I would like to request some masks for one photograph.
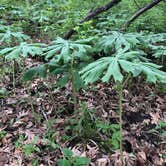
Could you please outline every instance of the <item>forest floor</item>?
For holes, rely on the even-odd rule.
[[[81,106],[80,111],[74,113],[73,108],[74,107],[71,98],[71,87],[69,83],[65,88],[54,89],[50,86],[56,83],[53,78],[41,79],[35,79],[33,82],[24,84],[21,82],[19,71],[15,76],[15,89],[13,86],[13,78],[11,74],[6,74],[0,84],[1,89],[0,96],[0,166],[35,166],[35,164],[41,166],[53,166],[57,164],[57,160],[63,156],[57,145],[71,149],[74,155],[91,158],[91,166],[120,166],[119,159],[119,150],[115,150],[117,145],[116,139],[111,139],[113,133],[116,137],[116,131],[111,130],[109,124],[118,124],[118,105],[117,94],[112,85],[99,83],[85,91],[81,90],[77,96]],[[124,96],[123,103],[123,139],[124,161],[127,166],[160,166],[164,165],[166,156],[165,150],[166,148],[166,136],[165,132],[166,126],[164,122],[166,122],[166,94],[162,93],[153,86],[142,82],[141,80],[133,80],[123,91]],[[31,67],[32,60],[28,59],[25,64]],[[88,109],[82,104],[86,103]],[[32,64],[39,64],[37,62]]]

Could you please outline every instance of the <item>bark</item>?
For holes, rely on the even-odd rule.
[[[126,30],[131,24],[134,20],[138,18],[139,16],[152,8],[162,1],[164,0],[153,0],[153,1],[142,8],[137,11],[126,23],[122,29],[122,30]]]
[[[113,0],[111,1],[105,5],[94,10],[91,10],[84,19],[79,22],[79,24],[81,24],[85,22],[90,20],[101,13],[102,13],[108,10],[119,3],[120,2],[122,1],[120,0]],[[71,29],[65,34],[64,39],[69,39],[75,32],[75,31],[73,28]]]

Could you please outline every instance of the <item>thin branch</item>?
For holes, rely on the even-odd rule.
[[[90,10],[86,17],[78,23],[81,24],[85,22],[90,20],[101,13],[106,11],[108,10],[119,3],[120,2],[122,1],[120,0],[113,0],[111,1],[105,5],[94,10]],[[65,34],[64,39],[69,39],[75,32],[74,28],[71,29]]]
[[[153,0],[153,1],[142,8],[137,11],[126,23],[123,28],[123,30],[124,30],[130,26],[132,22],[142,14],[149,10],[155,6],[162,1],[164,0]]]
[[[93,11],[93,10],[90,12],[88,14],[80,23],[82,23],[86,21],[88,21],[93,18],[97,15],[108,10],[119,3],[121,0],[112,0],[112,1],[108,3],[104,6],[98,8]]]

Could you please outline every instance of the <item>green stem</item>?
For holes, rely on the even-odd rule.
[[[77,109],[77,96],[76,89],[74,84],[75,78],[75,74],[74,65],[73,67],[74,62],[72,61],[74,61],[72,58],[71,67],[71,76],[72,90],[72,94],[74,106],[74,111],[78,110]]]
[[[122,126],[123,124],[122,116],[123,110],[122,106],[123,92],[123,87],[122,83],[118,82],[118,90],[119,94],[118,99],[119,115],[119,119],[120,131],[120,159],[122,163],[122,166],[123,166],[123,147],[122,143],[123,139],[123,132],[122,134],[123,130]]]
[[[15,76],[15,59],[13,62],[13,88],[14,98],[16,95],[16,89]]]
[[[129,73],[127,77],[123,83],[122,86],[125,87],[129,81],[129,80],[131,77],[131,73]]]
[[[53,110],[57,109],[56,108],[55,102],[53,101],[55,101],[54,98],[52,88],[51,90],[52,84],[52,80],[51,78],[51,83],[50,84],[48,83],[47,85],[47,89],[48,87],[49,93],[48,94],[53,107]],[[47,78],[47,83],[48,81],[49,83],[48,77]]]
[[[165,56],[163,54],[161,57],[162,66],[165,68],[165,62],[164,64],[165,60]]]

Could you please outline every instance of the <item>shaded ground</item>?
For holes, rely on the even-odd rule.
[[[74,155],[85,156],[91,158],[91,165],[103,166],[110,165],[118,165],[119,161],[119,151],[114,149],[115,145],[110,140],[113,134],[109,129],[102,127],[96,127],[97,120],[106,124],[118,124],[117,101],[117,93],[110,84],[97,84],[86,91],[82,90],[78,95],[78,100],[82,106],[82,112],[73,113],[73,104],[71,98],[71,86],[69,85],[61,89],[54,89],[50,86],[56,82],[48,77],[47,80],[35,79],[33,83],[21,84],[19,74],[16,77],[16,83],[15,96],[13,93],[13,84],[12,75],[5,75],[0,85],[4,90],[0,96],[0,166],[29,166],[35,164],[41,166],[53,166],[57,164],[57,159],[62,158],[62,154],[56,146],[57,144],[63,147],[67,147],[73,151]],[[145,165],[150,166],[159,166],[164,165],[165,149],[166,149],[165,138],[165,134],[166,110],[166,95],[160,92],[156,91],[154,86],[144,84],[140,81],[133,80],[133,84],[127,85],[128,89],[124,89],[123,110],[124,108],[123,121],[124,153],[124,159],[127,166],[141,166]],[[33,144],[29,155],[26,156],[27,151],[26,145]],[[83,106],[82,102],[86,102],[88,108],[95,111],[86,112],[87,109]],[[26,65],[32,64],[30,58]],[[82,122],[81,127],[78,127],[78,122]],[[85,117],[83,121],[81,121],[81,117]]]

